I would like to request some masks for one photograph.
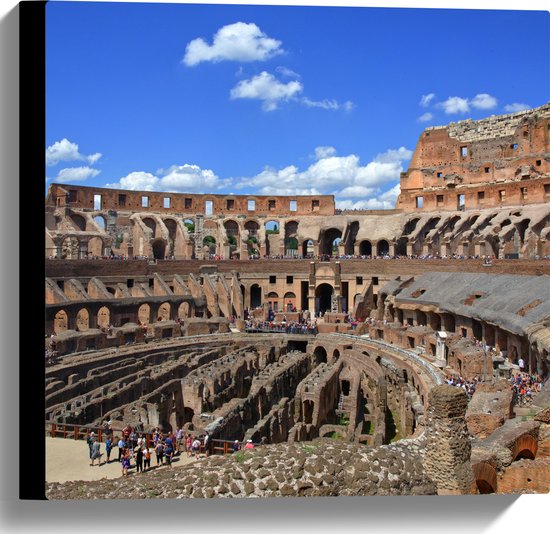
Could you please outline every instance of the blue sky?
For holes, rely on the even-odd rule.
[[[130,189],[206,193],[263,194],[334,194],[339,208],[393,208],[398,191],[399,173],[406,169],[420,133],[425,127],[543,105],[550,99],[549,15],[541,12],[322,7],[51,2],[47,4],[46,77],[46,184],[54,182]]]

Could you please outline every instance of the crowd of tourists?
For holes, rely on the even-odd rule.
[[[138,432],[129,425],[124,428],[119,437],[115,436],[110,421],[103,426],[105,453],[101,452],[101,443],[94,431],[89,432],[86,438],[89,451],[90,466],[99,466],[115,462],[120,462],[122,476],[127,476],[131,467],[135,466],[137,473],[148,471],[154,468],[164,466],[172,467],[173,459],[184,454],[189,458],[194,458],[198,461],[212,453],[212,442],[208,432],[197,434],[186,432],[180,427],[175,433],[170,432],[164,433],[157,428],[153,431],[152,435]],[[232,453],[238,452],[241,448],[248,449],[254,448],[254,443],[249,439],[243,444],[236,439],[229,448]],[[118,448],[118,455],[112,458],[114,447]],[[153,468],[151,466],[153,460],[157,463]]]
[[[473,380],[467,380],[461,376],[453,375],[447,379],[447,384],[453,386],[461,388],[465,391],[470,400],[475,392],[476,388],[481,379],[475,376]]]
[[[513,400],[514,404],[519,406],[532,404],[533,396],[540,391],[549,377],[543,378],[542,376],[535,373],[530,373],[519,371],[512,375],[509,381],[513,392]]]
[[[251,332],[257,331],[264,332],[284,333],[291,334],[317,334],[318,332],[316,321],[304,321],[300,322],[296,321],[285,321],[278,323],[272,321],[255,319],[249,319],[245,321],[245,327],[246,331]]]

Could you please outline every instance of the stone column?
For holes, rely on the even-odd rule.
[[[395,256],[395,252],[396,242],[394,241],[390,241],[389,244],[389,253],[390,257],[391,257]]]
[[[408,242],[406,248],[408,257],[413,255],[413,247],[414,243],[412,242]]]
[[[78,244],[79,247],[78,252],[78,259],[87,259],[88,251],[88,238],[84,239],[79,239]]]
[[[471,447],[465,417],[468,402],[466,394],[462,389],[447,385],[435,386],[430,392],[426,429],[426,450],[423,462],[424,470],[436,485],[438,495],[452,495],[477,493],[475,481],[470,460],[471,454]]]

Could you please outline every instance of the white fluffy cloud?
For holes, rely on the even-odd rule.
[[[302,78],[299,74],[292,70],[286,67],[282,66],[278,66],[275,70],[280,74],[287,77],[292,78]]]
[[[134,190],[151,191],[182,192],[194,192],[201,193],[205,191],[211,191],[219,189],[228,182],[219,179],[212,170],[206,169],[202,169],[196,165],[184,164],[186,165],[175,165],[158,173],[160,176],[141,171],[133,172],[122,178],[117,183],[107,184],[104,186],[110,188]]]
[[[315,148],[315,152],[314,157],[316,160],[321,159],[332,156],[336,154],[336,150],[334,147],[330,146],[320,146]]]
[[[434,116],[431,112],[427,112],[419,116],[417,120],[420,122],[427,122],[432,120]]]
[[[424,95],[422,96],[419,104],[423,107],[428,107],[431,101],[435,98],[435,94],[434,93],[430,93],[426,95]]]
[[[335,150],[331,147],[317,147],[315,155],[320,158],[302,172],[296,166],[291,165],[279,170],[268,167],[256,176],[239,179],[236,184],[236,189],[250,188],[257,190],[258,194],[273,194],[278,191],[282,194],[333,194],[341,200],[352,198],[367,197],[379,191],[381,187],[399,179],[400,174],[403,170],[403,162],[412,156],[412,152],[404,147],[390,150],[378,155],[370,162],[362,166],[357,155],[353,154],[340,157],[335,155]]]
[[[75,143],[70,142],[68,139],[64,138],[63,139],[54,143],[46,148],[46,165],[53,166],[62,161],[86,161],[92,165],[97,162],[102,155],[101,153],[97,153],[87,156],[79,152],[79,146]]]
[[[460,97],[453,96],[442,102],[437,105],[442,108],[446,114],[459,114],[466,113],[470,110],[468,100],[469,99]]]
[[[358,201],[348,199],[340,200],[337,199],[335,203],[338,209],[391,209],[395,208],[396,201],[400,191],[400,185],[397,184],[387,191],[380,193],[376,196]]]
[[[492,109],[496,107],[498,102],[496,98],[486,93],[481,93],[483,94],[478,94],[469,102],[474,108],[486,110],[484,109]]]
[[[504,106],[505,111],[512,113],[527,110],[531,108],[531,106],[527,104],[521,103],[511,103],[513,104],[508,104]]]
[[[301,83],[294,80],[287,83],[281,83],[272,75],[264,71],[248,80],[244,80],[240,82],[231,90],[230,95],[231,99],[257,99],[262,101],[262,108],[265,111],[272,111],[277,109],[279,101],[286,101],[293,97],[302,91],[303,87]]]
[[[204,61],[218,62],[228,60],[244,62],[259,61],[264,61],[283,52],[280,41],[269,37],[254,23],[237,22],[220,28],[213,37],[211,46],[203,38],[198,38],[188,43],[183,61],[188,66],[194,66]]]
[[[57,183],[69,183],[77,181],[84,181],[90,178],[97,176],[100,172],[99,170],[95,169],[85,166],[86,167],[65,168],[59,171],[58,175],[53,181]]]

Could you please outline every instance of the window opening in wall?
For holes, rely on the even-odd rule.
[[[499,190],[499,201],[502,202],[505,200],[506,195],[506,191],[504,190]]]
[[[545,195],[550,195],[550,184],[544,184],[544,191]]]
[[[361,276],[357,276],[356,279],[356,284],[358,285],[362,285],[363,283],[363,277]]]
[[[147,196],[142,196],[141,199],[141,207],[149,207],[149,197]]]
[[[167,209],[171,207],[171,198],[169,197],[164,197],[163,200],[163,208]]]
[[[527,187],[524,187],[520,188],[521,195],[521,199],[527,199],[527,191],[528,191]]]
[[[485,197],[485,192],[483,191],[479,191],[477,194],[478,202],[483,202]]]
[[[190,198],[185,198],[184,201],[184,208],[187,209],[191,209],[192,207],[192,199]]]
[[[297,201],[295,200],[290,200],[289,206],[289,210],[292,211],[297,211]]]
[[[75,190],[69,190],[69,201],[70,203],[74,203],[77,202],[77,191]]]
[[[268,208],[271,212],[272,211],[276,209],[276,201],[272,199],[270,200],[268,200]]]
[[[437,172],[437,176],[438,178],[442,178],[443,177],[443,173],[441,172]]]
[[[518,145],[519,144],[515,143],[511,145],[511,147],[513,150],[517,150],[518,149]]]
[[[485,167],[484,170],[485,173],[490,173],[490,167]]]
[[[342,380],[342,393],[344,396],[348,396],[350,392],[350,382],[347,380]]]
[[[458,194],[457,197],[457,208],[459,211],[463,211],[465,208],[465,195],[463,194]]]
[[[154,287],[154,278],[149,278],[149,287]]]
[[[209,200],[208,200],[206,201],[205,202],[205,215],[210,216],[213,214],[213,201]]]
[[[288,284],[292,284],[293,282],[293,276],[289,275],[287,275],[286,279],[286,283]]]
[[[461,157],[466,157],[468,155],[468,151],[466,146],[461,146],[460,149],[460,153]]]
[[[466,328],[461,328],[461,334],[463,338],[466,338],[467,336],[467,332]]]
[[[375,285],[379,285],[379,278],[377,277],[372,277],[372,284]]]
[[[436,198],[437,206],[442,206],[444,203],[444,195],[437,195]]]
[[[134,287],[134,279],[127,279],[127,287],[130,288]]]
[[[269,278],[269,283],[271,284],[275,284],[276,282],[276,275],[270,275]]]
[[[536,160],[536,166],[541,166],[542,161],[539,159],[540,160]]]
[[[226,202],[226,209],[229,210],[233,210],[235,205],[235,200],[233,199],[227,199]]]
[[[312,211],[319,211],[320,205],[319,200],[315,199],[316,200],[312,200]]]
[[[99,194],[94,194],[93,199],[93,204],[94,210],[101,210],[102,208],[102,196]]]
[[[121,207],[125,207],[126,205],[126,195],[124,194],[119,194],[118,197],[118,205]]]
[[[409,317],[408,319],[407,317],[407,325],[409,326],[413,326],[413,318]]]
[[[419,209],[423,208],[423,196],[419,196],[417,197],[416,198],[416,208],[420,208]]]
[[[247,207],[248,211],[255,211],[256,207],[256,201],[252,199],[251,199],[247,201]]]

